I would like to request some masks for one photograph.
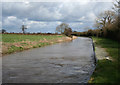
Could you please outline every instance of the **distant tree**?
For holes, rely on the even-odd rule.
[[[24,26],[26,25],[22,25],[22,29],[21,27],[23,34],[25,34],[25,29],[26,29],[28,28]]]
[[[72,32],[76,32],[78,31],[74,31]]]
[[[2,33],[6,33],[6,30],[4,29],[2,29]]]
[[[89,36],[92,36],[93,34],[92,28],[91,30],[90,28],[87,32],[88,37]]]
[[[65,23],[62,23],[56,27],[56,32],[60,32],[62,35],[64,32],[64,30],[69,28],[69,25]]]
[[[65,28],[64,33],[66,36],[72,37],[71,32],[72,34],[72,29],[70,28],[66,29],[68,28]]]

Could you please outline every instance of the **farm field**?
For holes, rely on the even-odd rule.
[[[27,49],[41,47],[47,45],[53,44],[59,42],[68,41],[66,40],[70,40],[72,39],[63,35],[26,35],[12,34],[2,34],[2,54],[5,55],[3,54],[8,54],[19,51],[25,50]]]

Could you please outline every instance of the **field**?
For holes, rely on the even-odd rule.
[[[2,34],[2,40],[3,42],[7,42],[11,43],[15,42],[28,41],[26,40],[35,41],[44,40],[45,39],[50,40],[63,37],[62,35],[57,35],[59,36],[55,35],[25,35],[11,34]]]
[[[119,56],[120,58],[119,54],[120,56],[119,52],[119,48],[120,44],[118,42],[108,39],[103,38],[99,38],[93,37],[93,41],[95,41],[95,47],[100,46],[105,49],[106,49],[106,50],[111,58],[112,58],[112,60],[102,59],[103,60],[98,60],[96,69],[92,76],[90,81],[88,82],[91,83],[119,83],[120,76],[119,69],[118,69],[120,65],[120,60]]]
[[[2,44],[2,54],[4,54],[2,55],[11,53],[24,50],[32,48],[41,47],[47,45],[53,44],[58,42],[67,41],[65,40],[69,40],[71,39],[63,35],[29,35],[15,34],[2,34],[2,42],[1,40]]]

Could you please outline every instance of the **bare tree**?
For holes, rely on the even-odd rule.
[[[115,11],[117,18],[116,16],[116,20],[115,25],[119,26],[117,27],[120,28],[120,23],[119,25],[120,21],[120,0],[114,0],[116,1],[112,4],[114,4],[113,9]]]
[[[22,29],[21,27],[23,34],[25,34],[25,29],[26,29],[28,28],[24,26],[26,25],[22,25]]]
[[[112,4],[114,4],[113,9],[115,12],[120,13],[120,0],[114,0],[116,1]]]
[[[115,17],[114,15],[116,14],[112,11],[108,11],[110,10],[106,11],[105,12],[100,14],[97,18],[96,21],[95,26],[99,28],[104,28],[109,25],[113,23],[115,20],[114,16]]]
[[[69,25],[65,23],[62,23],[56,27],[56,32],[64,33],[64,30],[69,28]]]

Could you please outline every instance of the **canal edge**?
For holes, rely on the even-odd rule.
[[[94,45],[92,37],[88,37],[91,39],[92,43],[93,52],[93,56],[92,56],[94,60],[93,59],[94,63],[94,67],[92,71],[91,70],[90,75],[86,83],[89,83],[89,79],[90,80],[92,75],[96,68],[98,59],[97,59],[95,51],[95,45]]]
[[[92,41],[93,51],[94,64],[96,67],[97,63],[98,59],[97,59],[95,51],[95,45],[94,45],[92,37],[90,37]]]

